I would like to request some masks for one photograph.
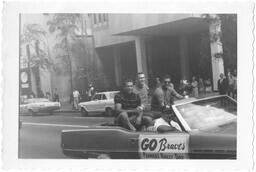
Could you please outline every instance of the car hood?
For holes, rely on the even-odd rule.
[[[217,134],[223,134],[232,135],[236,135],[237,131],[237,123],[238,122],[234,121],[232,122],[218,126],[218,127],[211,128],[200,131],[200,132],[204,133]]]

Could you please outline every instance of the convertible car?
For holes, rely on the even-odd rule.
[[[237,146],[236,142],[237,118],[237,104],[235,100],[227,96],[215,96],[201,99],[185,99],[181,101],[178,101],[172,106],[175,113],[175,122],[179,124],[182,131],[175,131],[163,133],[159,133],[155,131],[139,131],[133,132],[118,126],[96,126],[78,130],[63,130],[61,136],[61,147],[65,156],[85,158],[95,158],[99,159],[103,158],[112,159],[194,159],[236,159],[236,150]]]

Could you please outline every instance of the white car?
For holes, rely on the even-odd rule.
[[[20,107],[20,113],[30,113],[32,115],[36,115],[36,113],[43,112],[47,113],[52,114],[54,110],[56,110],[60,109],[61,106],[59,102],[52,102],[45,98],[31,98],[33,99],[28,99],[23,102],[21,102]]]
[[[79,109],[81,112],[82,116],[86,116],[91,112],[105,112],[106,115],[109,116],[113,115],[114,103],[114,99],[115,95],[119,93],[119,91],[110,91],[106,92],[99,92],[95,94],[92,98],[92,100],[87,102],[83,102],[79,103]]]

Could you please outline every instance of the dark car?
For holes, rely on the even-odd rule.
[[[144,158],[155,159],[161,158],[166,159],[236,159],[236,150],[237,146],[236,141],[237,119],[237,102],[233,99],[227,96],[216,96],[202,99],[185,99],[176,103],[173,107],[175,114],[176,123],[178,123],[182,131],[160,133],[152,131],[139,131],[133,132],[117,126],[100,126],[88,127],[87,129],[75,130],[66,130],[62,131],[61,140],[61,146],[64,154],[71,157],[92,158],[134,159]]]

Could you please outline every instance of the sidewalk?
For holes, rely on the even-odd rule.
[[[62,112],[69,113],[81,113],[79,111],[72,109],[72,104],[71,104],[68,102],[61,102],[61,106],[60,110],[57,110],[53,112],[56,113],[64,113]]]

